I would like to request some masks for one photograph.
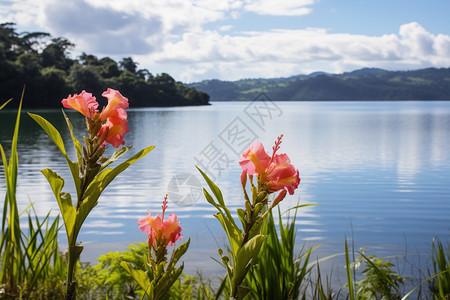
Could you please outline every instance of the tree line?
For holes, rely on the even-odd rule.
[[[260,93],[264,92],[272,99],[276,101],[322,101],[347,100],[450,100],[450,68],[431,68],[407,71],[390,71],[379,69],[364,68],[356,71],[340,74],[330,74],[318,72],[307,75],[299,75],[286,78],[256,79],[244,79],[237,81],[206,80],[188,85],[211,95],[211,101],[250,101],[256,98]]]
[[[61,99],[65,98],[70,94],[79,93],[83,90],[90,92],[100,100],[101,93],[109,87],[118,90],[124,95],[129,98],[131,107],[170,106],[197,105],[205,105],[209,103],[209,95],[186,86],[166,73],[154,75],[146,69],[139,69],[138,64],[131,57],[127,57],[118,62],[108,57],[100,58],[83,52],[77,59],[70,58],[70,51],[74,49],[75,45],[64,37],[53,38],[46,32],[17,33],[14,23],[9,22],[0,24],[0,102],[12,98],[19,98],[24,85],[26,85],[26,94],[23,106],[30,108],[47,108],[60,107]]]

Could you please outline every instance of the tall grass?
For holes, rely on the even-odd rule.
[[[66,272],[61,254],[58,251],[57,234],[59,230],[59,216],[50,222],[49,213],[41,222],[34,211],[34,219],[28,209],[32,208],[32,204],[27,208],[28,212],[27,224],[29,231],[22,231],[20,224],[20,216],[16,196],[18,165],[18,159],[17,148],[23,94],[19,106],[12,140],[9,160],[7,159],[5,150],[0,143],[0,149],[5,175],[6,193],[3,208],[2,223],[0,243],[1,261],[0,280],[2,297],[20,299],[46,299],[57,298],[62,295],[59,291],[54,289],[53,282]],[[5,107],[6,103],[0,107]]]
[[[247,277],[248,286],[251,290],[251,294],[246,299],[250,298],[255,299],[298,299],[303,294],[313,265],[309,264],[312,248],[306,250],[302,247],[297,255],[295,253],[295,247],[296,231],[295,224],[297,213],[297,209],[292,219],[288,219],[287,223],[283,225],[282,215],[278,209],[279,215],[278,219],[279,223],[279,235],[277,229],[272,212],[269,213],[267,221],[262,228],[262,234],[266,235],[267,237],[258,257],[258,264],[251,269]]]
[[[435,239],[432,246],[432,265],[433,275],[437,275],[430,281],[430,290],[433,295],[433,299],[437,300],[440,299],[450,299],[450,245],[448,242],[446,249],[443,245],[439,240]]]

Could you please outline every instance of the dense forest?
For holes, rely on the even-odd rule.
[[[40,32],[26,33],[16,33],[15,23],[2,23],[0,27],[0,103],[12,98],[19,99],[23,88],[26,84],[26,93],[24,101],[24,107],[35,108],[45,108],[60,107],[62,99],[73,93],[79,93],[84,89],[101,99],[101,93],[109,87],[118,90],[130,100],[130,107],[201,105],[206,105],[209,101],[209,96],[174,80],[170,75],[165,73],[154,75],[146,69],[138,69],[138,64],[131,57],[123,58],[119,63],[108,57],[100,59],[93,55],[84,53],[76,59],[71,59],[69,56],[75,45],[65,38],[53,38],[47,33]]]
[[[300,75],[287,78],[261,79],[247,79],[235,81],[208,80],[188,85],[209,94],[212,101],[249,101],[254,99],[259,93],[264,92],[273,100],[287,101],[344,100],[450,100],[450,68],[439,69],[433,68],[411,71],[388,71],[380,69],[367,68],[347,73],[339,74],[330,74],[318,72],[307,75]]]

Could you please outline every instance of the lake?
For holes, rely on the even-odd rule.
[[[450,231],[450,102],[431,101],[427,102],[272,102],[267,97],[261,102],[243,102],[214,103],[210,106],[165,108],[130,109],[128,115],[130,132],[126,136],[126,145],[134,145],[130,155],[147,146],[156,145],[154,150],[119,176],[105,191],[83,227],[79,238],[85,246],[81,260],[95,262],[97,257],[110,251],[123,251],[130,243],[145,242],[147,236],[139,231],[137,219],[146,216],[147,209],[159,214],[164,195],[169,192],[169,213],[176,213],[180,219],[185,239],[191,237],[191,246],[185,258],[186,273],[193,274],[198,268],[206,274],[224,273],[223,268],[209,257],[218,258],[217,246],[225,247],[225,236],[213,215],[215,211],[203,198],[199,185],[205,185],[194,165],[207,171],[224,193],[225,200],[233,209],[243,205],[239,176],[241,171],[238,162],[241,153],[252,141],[261,141],[269,151],[280,132],[285,135],[279,153],[287,153],[300,172],[301,184],[295,195],[287,197],[281,204],[282,212],[298,204],[316,203],[321,205],[300,209],[297,220],[297,240],[299,244],[319,245],[315,255],[321,257],[331,254],[343,252],[345,236],[354,238],[355,248],[364,247],[368,253],[382,256],[402,254],[415,255],[419,252],[425,260],[430,253],[432,240],[435,235],[448,242]],[[51,209],[53,217],[59,212],[49,186],[40,169],[51,168],[66,179],[65,191],[74,192],[63,157],[42,129],[24,113],[20,132],[18,193],[19,209],[24,210],[32,200],[38,216],[45,216]],[[70,155],[74,157],[71,141],[60,110],[33,110],[49,120],[61,131]],[[15,114],[9,111],[0,111],[0,138],[3,146],[9,148]],[[85,122],[77,112],[68,112],[76,131],[82,134]],[[3,168],[0,172],[0,197],[5,194],[4,173]],[[65,232],[59,234],[61,246],[65,245]]]

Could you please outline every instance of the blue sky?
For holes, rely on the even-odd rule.
[[[409,1],[287,0],[120,0],[0,0],[0,22],[16,22],[18,31],[48,31],[53,37],[64,36],[77,45],[71,54],[75,57],[83,51],[100,57],[109,56],[117,60],[130,56],[139,63],[139,68],[146,68],[154,74],[166,72],[182,82],[192,82],[208,79],[236,80],[246,78],[284,77],[318,71],[340,73],[366,67],[377,67],[392,70],[408,70],[429,67],[450,67],[450,0]]]

